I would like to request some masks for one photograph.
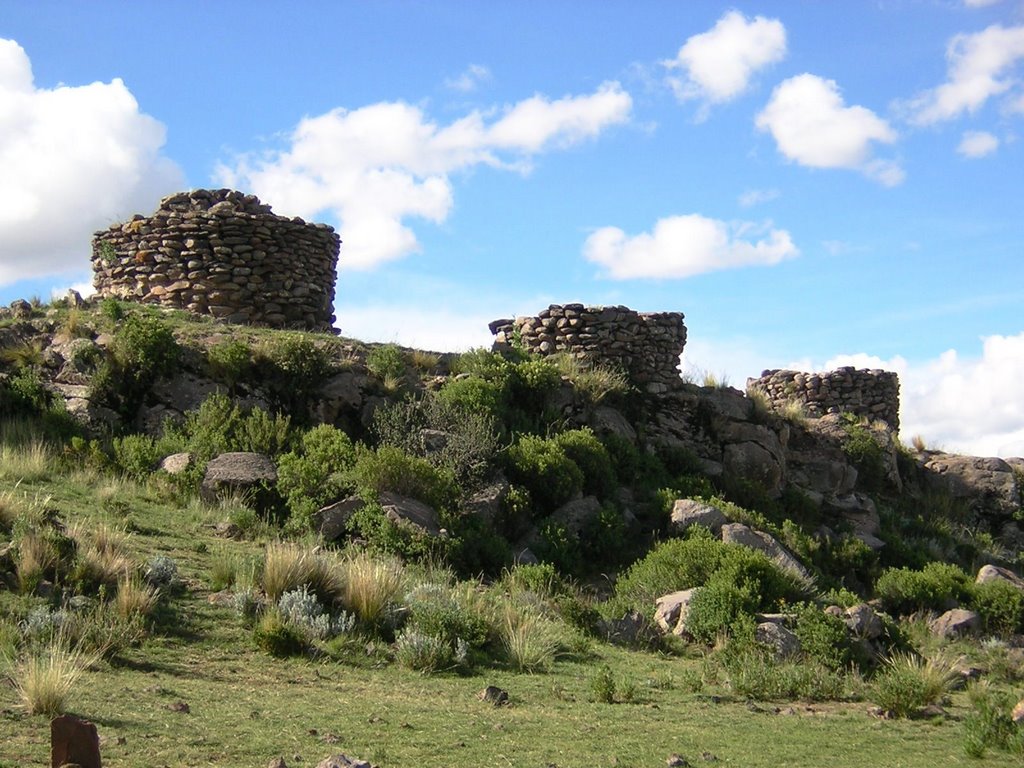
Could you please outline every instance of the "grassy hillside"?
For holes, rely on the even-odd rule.
[[[507,359],[476,351],[459,359],[314,335],[254,331],[111,303],[90,309],[38,308],[31,322],[0,321],[0,646],[7,683],[0,690],[0,766],[48,764],[50,714],[68,711],[97,723],[106,765],[262,765],[281,755],[289,766],[310,765],[337,751],[381,765],[663,765],[670,757],[735,766],[1010,765],[1024,755],[1024,728],[1011,724],[1009,710],[1024,695],[1024,594],[1011,587],[976,586],[967,570],[991,559],[992,538],[955,535],[964,511],[948,500],[926,520],[904,512],[914,506],[877,480],[887,547],[879,556],[797,494],[771,495],[744,479],[705,475],[697,455],[644,443],[643,428],[657,416],[617,373],[521,356]],[[667,516],[675,498],[696,498],[784,542],[810,574],[800,579],[760,552],[721,542],[702,527],[674,533]],[[89,340],[78,362],[93,405],[118,415],[110,427],[84,431],[51,393],[56,367],[50,349],[58,337]],[[277,483],[202,501],[199,490],[206,462],[224,451],[255,450],[273,458]],[[145,434],[137,416],[162,411],[151,390],[183,370],[221,389],[194,410]],[[654,625],[654,597],[698,587],[685,637],[666,636]],[[939,639],[925,623],[949,603],[975,609],[983,626],[972,638]],[[803,650],[781,659],[754,633],[764,613],[784,613]],[[416,500],[436,513],[441,536],[388,517],[386,493]],[[334,410],[325,425],[321,379],[363,381],[359,411]],[[870,643],[848,630],[840,610],[869,600],[883,627]],[[320,507],[347,496],[362,504],[335,540],[325,541]],[[612,406],[638,429],[635,438],[592,430],[587,420],[599,406]],[[178,475],[155,469],[160,458],[190,452],[190,467]],[[870,431],[853,424],[862,461],[873,461]],[[508,703],[496,706],[477,697],[490,684],[508,691]],[[503,491],[490,507],[473,501],[504,479]],[[513,564],[523,546],[539,556],[539,564]],[[609,643],[617,628],[634,630],[631,643]],[[824,522],[838,528],[830,537],[817,533]]]

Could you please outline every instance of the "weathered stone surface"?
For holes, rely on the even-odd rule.
[[[686,635],[686,621],[690,605],[699,588],[699,587],[674,592],[660,597],[656,601],[655,622],[664,632],[682,636]]]
[[[357,496],[352,496],[322,508],[317,512],[314,522],[325,541],[331,542],[340,539],[346,531],[347,525],[351,517],[365,506],[365,502]]]
[[[782,568],[790,571],[802,578],[809,578],[809,574],[799,560],[768,533],[752,530],[747,526],[740,523],[730,523],[722,526],[722,542],[736,544],[760,551],[766,555]]]
[[[550,516],[550,520],[565,527],[566,531],[571,535],[576,538],[586,531],[589,525],[595,521],[601,512],[601,504],[595,496],[588,496],[583,498],[570,501],[560,507]]]
[[[981,628],[980,616],[973,611],[958,608],[947,611],[932,621],[929,626],[933,634],[943,638],[951,638],[962,635],[976,634]]]
[[[1022,699],[1014,707],[1011,713],[1011,718],[1013,722],[1019,726],[1024,726],[1024,699]]]
[[[218,455],[208,463],[201,487],[201,497],[211,503],[225,493],[243,493],[264,485],[270,486],[276,483],[277,477],[276,467],[271,459],[265,455],[246,452],[232,452]]]
[[[589,417],[589,425],[597,435],[613,434],[621,438],[634,442],[638,438],[634,427],[621,412],[616,409],[606,406],[598,406]]]
[[[976,578],[976,583],[981,584],[985,583],[1000,582],[1008,583],[1024,593],[1024,579],[1008,569],[997,566],[986,564],[980,568]]]
[[[98,733],[95,724],[70,715],[62,715],[51,720],[51,768],[57,768],[69,764],[75,764],[83,768],[101,768],[101,759]]]
[[[509,697],[508,692],[496,686],[489,685],[477,694],[477,698],[494,706],[499,706],[509,704]]]
[[[499,477],[479,490],[469,499],[463,505],[462,509],[464,513],[476,516],[490,524],[496,524],[503,514],[504,504],[510,489],[510,485],[507,479],[503,477]]]
[[[347,412],[357,413],[362,409],[364,396],[363,391],[367,381],[366,374],[354,371],[344,371],[328,379],[320,389],[318,393],[318,401],[315,407],[316,417],[320,422],[330,424],[336,423],[342,413]]]
[[[411,526],[421,532],[431,536],[439,536],[441,532],[438,515],[434,509],[426,504],[417,500],[389,492],[382,492],[379,497],[381,507],[388,519],[397,524]]]
[[[183,473],[191,466],[194,459],[193,454],[185,452],[170,455],[163,458],[158,465],[158,469],[172,475],[177,475]]]
[[[834,497],[823,505],[829,513],[838,515],[852,526],[854,536],[859,539],[872,549],[878,551],[886,545],[879,537],[881,530],[880,520],[875,503],[868,495],[858,492],[853,492],[840,497]]]
[[[750,441],[725,445],[723,451],[723,463],[725,472],[733,476],[745,478],[758,484],[771,493],[777,492],[780,488],[783,476],[783,468],[778,457],[761,444]]]
[[[599,619],[597,623],[597,632],[610,643],[619,645],[634,646],[646,643],[655,633],[645,616],[637,610],[631,610],[618,619]]]
[[[863,603],[846,609],[842,617],[850,631],[855,637],[865,640],[874,640],[881,636],[884,627],[882,622],[871,606]]]
[[[235,322],[325,330],[333,327],[333,298],[340,241],[333,229],[323,224],[308,224],[301,219],[277,216],[255,197],[234,190],[199,190],[166,196],[153,216],[114,225],[94,235],[92,261],[95,285],[99,296],[111,296],[158,304]]]
[[[755,632],[755,638],[757,642],[771,647],[777,660],[789,658],[799,653],[801,649],[801,643],[798,637],[791,631],[781,624],[773,622],[764,622],[757,625]]]
[[[23,299],[15,299],[9,306],[12,316],[18,319],[27,319],[32,317],[32,305],[27,301]]]
[[[674,502],[669,525],[671,531],[681,534],[694,525],[702,525],[717,534],[721,531],[721,527],[729,521],[721,510],[702,501],[691,499],[681,499]]]
[[[1010,464],[1000,458],[967,456],[939,453],[928,455],[924,465],[930,474],[929,478],[932,486],[950,492],[954,497],[967,500],[974,512],[986,516],[1010,518],[1021,506],[1021,491],[1017,486],[1016,478]]]

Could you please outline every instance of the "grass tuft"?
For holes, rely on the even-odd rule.
[[[49,644],[13,663],[10,675],[21,704],[30,715],[42,714],[52,718],[63,713],[72,689],[87,669],[99,660],[101,654],[94,652],[85,652],[80,644],[73,644],[64,632],[58,632]]]
[[[399,561],[392,558],[372,555],[364,552],[360,552],[346,559],[342,565],[344,589],[343,603],[354,612],[360,620],[369,625],[379,625],[387,616],[388,612],[396,597],[402,592],[405,582],[403,567]]]

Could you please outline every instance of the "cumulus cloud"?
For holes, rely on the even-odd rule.
[[[669,217],[658,220],[652,232],[629,236],[620,228],[609,226],[598,229],[587,238],[583,247],[583,254],[586,259],[603,267],[608,276],[614,279],[649,278],[684,278],[703,273],[746,266],[771,265],[796,256],[799,252],[787,231],[771,228],[771,224],[729,223],[694,214]],[[747,238],[760,236],[755,242]]]
[[[743,192],[738,198],[738,202],[741,207],[750,207],[768,202],[777,198],[781,195],[779,189],[750,189]]]
[[[893,161],[873,157],[873,142],[892,143],[897,139],[895,131],[872,111],[862,106],[846,106],[836,82],[806,73],[784,81],[775,88],[769,102],[756,118],[756,125],[760,130],[771,132],[780,153],[790,160],[805,166],[819,168],[841,168],[857,170],[887,186],[900,184],[905,176],[901,167]]]
[[[475,64],[471,64],[461,73],[457,77],[445,79],[445,86],[449,89],[464,93],[468,93],[474,91],[481,85],[489,81],[492,76],[490,71],[486,66]]]
[[[947,81],[935,88],[920,94],[908,104],[912,122],[925,125],[953,119],[965,113],[974,113],[991,98],[1009,91],[1017,83],[1013,73],[1024,58],[1024,25],[1009,27],[995,24],[977,33],[956,35],[949,42],[946,53],[947,65]]]
[[[759,16],[749,20],[739,11],[730,11],[721,17],[711,30],[689,37],[678,52],[676,58],[662,62],[671,74],[666,79],[680,100],[700,99],[710,104],[728,102],[747,90],[753,76],[758,70],[783,59],[786,53],[786,33],[784,25],[780,21]]]
[[[990,133],[982,131],[968,131],[963,134],[960,144],[958,145],[957,152],[968,158],[980,158],[993,153],[998,149],[1000,143],[998,138]]]
[[[1001,2],[1001,0],[964,0],[964,5],[971,8],[978,8],[990,6]]]
[[[35,85],[29,56],[15,41],[0,39],[0,243],[0,285],[39,276],[82,270],[87,264],[92,232],[134,212],[154,208],[159,197],[185,185],[181,169],[159,153],[165,141],[164,125],[140,111],[138,103],[120,79],[81,86],[59,86],[49,90]]]
[[[215,175],[222,184],[247,188],[274,206],[276,211],[311,218],[328,211],[337,218],[343,245],[340,267],[363,269],[406,256],[420,248],[415,234],[405,221],[411,217],[439,223],[445,220],[453,205],[452,173],[479,165],[527,172],[534,157],[543,152],[575,145],[629,119],[633,101],[617,82],[603,83],[594,93],[552,100],[538,94],[501,110],[475,111],[445,126],[431,121],[420,108],[401,102],[383,102],[351,110],[338,108],[320,116],[304,118],[290,134],[287,148],[262,155],[242,155],[230,166],[220,165]]]

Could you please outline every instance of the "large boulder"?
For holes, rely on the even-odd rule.
[[[958,608],[949,610],[930,622],[929,627],[932,633],[942,638],[952,639],[958,636],[976,634],[981,628],[981,620],[979,614],[973,611]]]
[[[988,564],[980,569],[976,577],[976,583],[981,584],[995,582],[1003,582],[1011,585],[1024,593],[1024,579],[1008,569]]]
[[[717,433],[723,445],[722,460],[725,473],[756,482],[772,495],[780,491],[783,480],[786,474],[786,458],[783,443],[778,433],[768,427],[743,421],[734,421],[721,426]]]
[[[505,503],[511,486],[505,477],[498,477],[476,492],[462,505],[462,513],[481,518],[488,526],[495,526],[501,521],[505,510]]]
[[[431,536],[440,536],[442,532],[440,526],[438,514],[432,507],[418,500],[389,492],[382,492],[379,496],[379,502],[386,517],[397,525],[410,527],[416,531]]]
[[[768,533],[753,530],[747,526],[740,523],[730,523],[722,526],[722,542],[729,543],[747,547],[762,552],[781,568],[793,573],[802,579],[810,579],[809,574],[799,560]]]
[[[875,640],[882,635],[884,628],[882,621],[871,606],[863,603],[846,609],[841,616],[853,636],[863,640]]]
[[[1012,466],[1002,458],[968,456],[940,453],[928,455],[924,463],[932,487],[948,492],[955,498],[965,500],[974,513],[986,518],[1005,519],[1012,517],[1021,506],[1021,492]]]
[[[721,510],[700,500],[688,499],[681,499],[674,502],[669,525],[670,530],[677,533],[682,533],[694,525],[700,525],[707,528],[716,534],[720,532],[723,525],[728,523],[728,519]]]
[[[551,522],[562,525],[569,534],[577,539],[597,520],[601,510],[601,504],[595,496],[587,496],[582,498],[570,501],[558,508],[550,517]]]
[[[277,472],[273,460],[262,454],[247,452],[229,452],[217,456],[208,463],[200,489],[201,499],[212,503],[227,495],[259,493],[274,486],[277,480]]]
[[[335,424],[344,413],[358,414],[362,410],[364,397],[363,392],[367,382],[367,375],[356,371],[344,371],[328,379],[319,390],[314,410],[317,422]]]
[[[879,537],[881,532],[880,518],[874,501],[868,495],[858,492],[852,492],[844,495],[833,497],[824,503],[822,509],[828,514],[839,517],[851,525],[854,537],[860,540],[873,550],[879,550],[886,545]]]
[[[324,507],[317,512],[314,518],[314,524],[324,540],[330,542],[338,540],[345,534],[350,517],[365,506],[366,502],[358,496],[352,496]]]
[[[790,630],[777,622],[762,622],[755,628],[755,638],[757,642],[772,648],[776,660],[782,660],[797,655],[801,650],[801,640]]]

